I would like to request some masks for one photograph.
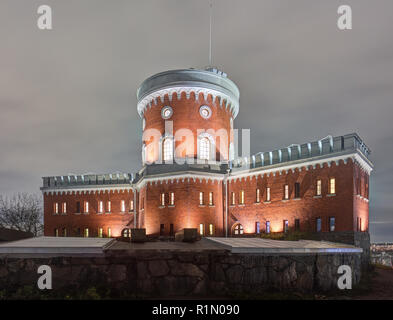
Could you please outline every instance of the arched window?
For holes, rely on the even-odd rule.
[[[207,160],[211,159],[210,158],[210,142],[209,138],[205,137],[203,137],[200,141],[200,159]]]
[[[163,142],[163,160],[165,161],[169,161],[173,159],[173,143],[171,138],[165,138]]]
[[[234,234],[237,235],[242,235],[243,233],[243,226],[241,224],[237,224],[234,228]]]
[[[122,237],[127,238],[131,237],[131,230],[127,228],[126,228],[122,230]]]

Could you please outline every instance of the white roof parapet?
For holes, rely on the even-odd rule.
[[[156,74],[145,80],[137,90],[138,110],[139,115],[142,117],[146,107],[153,101],[157,102],[158,97],[162,102],[167,94],[170,100],[175,92],[179,100],[182,92],[185,92],[189,99],[191,92],[195,93],[197,100],[201,92],[206,100],[210,93],[214,100],[217,96],[220,100],[220,105],[223,106],[225,100],[225,107],[231,110],[235,119],[239,111],[239,98],[240,94],[238,89],[234,82],[227,78],[224,73],[212,70],[184,69],[172,70]]]

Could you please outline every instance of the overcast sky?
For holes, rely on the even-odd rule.
[[[86,173],[135,172],[141,168],[141,120],[136,111],[136,89],[145,78],[155,73],[170,69],[196,67],[202,68],[208,65],[209,0],[168,0],[120,1],[0,0],[0,195],[22,191],[39,192],[42,176]],[[236,128],[251,128],[251,153],[285,147],[293,143],[303,143],[332,135],[341,135],[356,131],[372,150],[372,160],[375,166],[370,182],[370,228],[373,241],[393,241],[393,200],[392,193],[393,171],[393,18],[393,2],[389,0],[329,0],[213,0],[213,64],[224,70],[240,89],[240,112],[235,122]],[[353,12],[353,31],[339,31],[337,27],[337,8],[343,4],[351,5]],[[37,8],[44,3],[53,8],[53,31],[40,31],[37,27]]]

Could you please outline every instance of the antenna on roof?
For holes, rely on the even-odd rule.
[[[210,27],[209,44],[209,66],[212,66],[212,0],[210,0]]]

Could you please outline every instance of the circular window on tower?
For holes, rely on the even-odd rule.
[[[161,111],[161,115],[163,119],[168,119],[172,116],[173,112],[173,110],[170,106],[167,106],[163,107]]]
[[[205,119],[207,119],[211,117],[212,112],[209,106],[205,105],[204,105],[200,107],[199,112],[201,116]]]

